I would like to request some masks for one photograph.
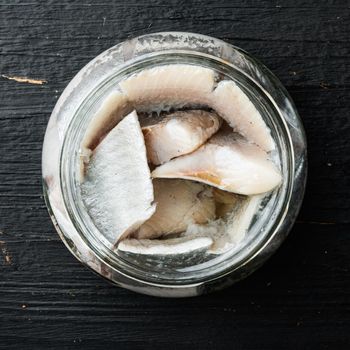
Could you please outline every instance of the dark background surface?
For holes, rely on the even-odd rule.
[[[350,189],[349,180],[350,158],[350,79],[350,1],[342,1],[165,1],[51,1],[47,2],[0,0],[0,273],[0,348],[32,349],[47,348],[82,348],[87,349],[114,348],[179,348],[290,349],[350,349],[350,234]],[[309,177],[305,201],[297,222],[289,237],[277,253],[261,269],[244,281],[216,294],[190,299],[161,299],[140,295],[112,286],[80,264],[66,249],[52,226],[43,201],[41,185],[41,148],[47,121],[59,95],[78,70],[98,54],[122,40],[145,33],[166,30],[183,30],[212,35],[241,47],[260,58],[284,83],[296,103],[307,132],[309,149]],[[45,80],[42,85],[8,79],[15,76]]]

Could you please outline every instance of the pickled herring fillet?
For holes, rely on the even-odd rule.
[[[93,150],[111,129],[126,115],[130,113],[132,109],[129,104],[126,96],[118,91],[114,91],[109,95],[103,103],[101,107],[91,121],[85,133],[82,143],[82,147],[88,149]]]
[[[262,200],[263,196],[261,195],[251,196],[247,197],[242,201],[240,206],[238,206],[233,215],[232,225],[228,226],[228,234],[232,242],[236,243],[236,244],[242,241],[250,226],[252,222],[254,216],[257,212]]]
[[[119,83],[120,88],[127,96],[137,110],[146,110],[150,107],[168,106],[175,107],[176,105],[203,103],[208,100],[208,95],[214,90],[215,76],[214,71],[210,69],[186,64],[171,64],[158,67],[147,69],[133,75]]]
[[[155,238],[185,231],[190,223],[204,224],[211,220],[215,219],[215,202],[212,193],[212,188],[203,184],[185,180],[171,179],[156,179],[153,181],[155,202],[157,203],[157,208],[153,216],[142,225],[132,236],[135,238]]]
[[[171,113],[159,121],[156,120],[149,125],[142,127],[146,145],[148,160],[155,165],[163,164],[171,159],[191,152],[195,150],[199,147],[218,130],[221,124],[221,120],[217,114],[200,110],[191,110],[187,111],[180,111]]]
[[[234,194],[216,189],[214,189],[214,198],[216,198],[217,204],[221,201],[223,205],[231,205],[230,211],[226,214],[224,218],[219,218],[210,222],[206,225],[196,224],[189,225],[184,235],[197,236],[208,236],[214,241],[208,252],[214,254],[221,254],[238,245],[244,238],[260,205],[263,195],[249,196],[243,196]],[[232,203],[234,197],[234,204],[232,207]]]
[[[185,236],[185,237],[172,238],[164,239],[127,239],[121,242],[118,247],[118,250],[131,253],[145,255],[175,255],[186,254],[201,250],[206,250],[212,245],[213,241],[210,237]]]
[[[127,116],[115,127],[109,133],[95,149],[88,165],[85,180],[82,184],[82,197],[89,213],[96,226],[105,237],[113,244],[117,243],[135,230],[154,214],[156,207],[153,203],[154,198],[153,187],[150,176],[150,171],[147,163],[146,152],[143,136],[136,112],[134,111]]]
[[[249,195],[258,194],[270,191],[279,185],[281,181],[281,174],[273,163],[267,159],[267,154],[257,146],[246,141],[239,134],[220,132],[212,137],[208,142],[192,153],[174,159],[156,168],[152,173],[152,178],[180,178],[193,180],[205,183],[221,189],[227,191],[245,195]]]
[[[249,98],[240,88],[237,84],[232,81],[221,81],[213,92],[211,106],[222,118],[226,120],[231,127],[242,135],[248,140],[259,146],[266,151],[270,151],[274,149],[275,145],[270,133],[269,129],[266,125],[261,115]]]
[[[212,226],[217,223],[216,227],[217,231],[212,237],[214,242],[209,251],[211,253],[216,254],[220,254],[230,249],[235,245],[239,244],[244,238],[253,220],[254,216],[257,212],[263,196],[261,195],[257,195],[255,196],[240,196],[237,201],[233,209],[230,213],[226,215],[226,219],[224,223],[220,220],[212,223]],[[198,230],[201,234],[205,233],[206,229]],[[195,230],[192,227],[192,232]]]
[[[219,218],[224,218],[241,204],[246,198],[246,196],[244,196],[234,193],[221,190],[217,188],[213,188],[213,196],[216,203],[216,217]]]

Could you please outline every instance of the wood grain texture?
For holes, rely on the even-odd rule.
[[[104,348],[173,348],[298,349],[348,349],[350,342],[350,282],[349,278],[350,180],[350,107],[350,3],[346,1],[267,1],[136,1],[20,1],[0,0],[0,322],[0,348],[8,349],[73,348],[93,349]],[[266,265],[249,278],[228,289],[212,295],[184,300],[167,300],[138,295],[110,285],[77,262],[64,247],[51,224],[42,198],[41,181],[41,148],[47,121],[58,97],[70,80],[90,59],[121,40],[145,33],[166,30],[181,30],[213,35],[243,48],[260,58],[281,80],[293,97],[304,123],[308,138],[310,169],[306,197],[298,221],[284,245]],[[6,76],[47,81],[41,85],[9,80]]]

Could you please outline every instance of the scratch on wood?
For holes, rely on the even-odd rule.
[[[0,241],[0,246],[1,252],[3,256],[5,265],[11,265],[12,261],[12,257],[6,247],[6,242],[4,241]]]
[[[46,81],[48,80],[40,79],[34,79],[26,77],[14,76],[10,76],[2,74],[1,76],[6,79],[11,80],[13,80],[20,83],[25,83],[38,85],[42,85],[48,82]]]
[[[318,85],[320,85],[320,87],[326,90],[330,89],[331,85],[330,84],[325,82],[322,82]]]

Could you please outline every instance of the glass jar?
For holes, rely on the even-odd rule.
[[[83,263],[102,276],[122,287],[135,291],[156,296],[177,297],[195,296],[228,286],[253,272],[275,251],[285,238],[294,222],[303,198],[307,166],[305,133],[292,100],[277,78],[263,65],[241,49],[214,38],[197,34],[178,32],[165,32],[145,35],[121,43],[107,50],[86,65],[69,84],[60,97],[52,113],[45,136],[42,163],[45,200],[52,220],[61,238],[71,252]],[[229,79],[234,80],[245,92],[260,112],[269,128],[277,146],[272,155],[280,165],[283,181],[281,187],[265,197],[244,239],[234,249],[214,257],[199,255],[167,260],[161,256],[128,256],[112,249],[94,225],[84,206],[80,191],[79,151],[81,142],[88,125],[109,94],[122,79],[145,68],[168,64],[178,64],[182,63],[209,67]]]

